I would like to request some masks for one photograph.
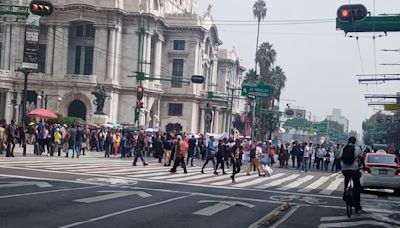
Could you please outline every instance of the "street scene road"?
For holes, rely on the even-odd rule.
[[[343,186],[343,179],[340,173],[318,172],[301,173],[295,170],[274,169],[274,174],[269,177],[258,177],[258,175],[238,175],[233,185],[228,175],[214,175],[211,169],[206,169],[206,174],[201,174],[198,166],[188,168],[188,175],[181,172],[172,175],[167,168],[160,164],[153,158],[147,167],[139,166],[133,167],[131,161],[119,159],[105,159],[95,151],[82,158],[74,160],[62,157],[32,157],[0,158],[0,201],[1,227],[137,227],[173,227],[178,226],[205,227],[251,227],[264,220],[287,202],[292,206],[280,221],[273,227],[399,227],[400,198],[391,193],[370,191],[362,196],[363,207],[366,213],[359,216],[347,217],[341,197]]]
[[[400,0],[301,1],[287,0],[76,0],[0,0],[0,228],[247,228],[400,228],[400,93],[396,84],[400,81],[399,64]]]

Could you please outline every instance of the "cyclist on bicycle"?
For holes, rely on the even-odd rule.
[[[345,177],[345,181],[344,190],[346,191],[348,185],[351,178],[353,185],[353,195],[354,205],[356,210],[361,211],[362,209],[360,202],[361,186],[360,182],[361,174],[359,170],[360,168],[360,162],[359,162],[362,158],[363,154],[359,147],[355,146],[356,142],[356,137],[350,137],[346,146],[342,149],[341,156],[342,173]]]

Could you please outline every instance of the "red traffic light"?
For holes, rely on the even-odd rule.
[[[53,5],[49,2],[45,1],[31,1],[29,7],[30,5],[30,12],[33,14],[41,16],[47,16],[52,14],[54,9]]]
[[[367,9],[364,5],[360,4],[351,4],[349,5],[343,5],[340,7],[339,8],[337,12],[337,16],[340,20],[345,21],[355,21],[364,19],[367,15],[368,13]]]
[[[139,101],[143,99],[144,89],[142,86],[138,86],[137,89],[137,100]]]

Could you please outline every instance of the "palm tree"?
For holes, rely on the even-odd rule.
[[[266,9],[266,4],[264,0],[258,0],[254,3],[253,8],[253,14],[255,18],[256,18],[258,23],[257,33],[256,50],[256,54],[258,50],[259,37],[260,23],[262,19],[263,21],[266,16],[267,8]],[[255,63],[255,71],[257,74],[257,60]]]
[[[273,45],[267,42],[263,42],[260,46],[256,54],[256,62],[259,64],[260,68],[260,77],[262,81],[266,82],[268,81],[269,73],[276,60],[276,56],[277,54],[275,50],[273,49]]]
[[[246,74],[245,76],[244,83],[248,83],[252,84],[257,83],[257,79],[258,80],[256,72],[255,73],[254,69],[250,69]]]
[[[285,73],[281,67],[279,66],[277,66],[273,68],[270,73],[270,82],[267,82],[272,85],[273,85],[273,99],[275,99],[280,100],[281,90],[285,87],[287,78]]]

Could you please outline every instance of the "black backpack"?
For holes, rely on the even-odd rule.
[[[343,151],[341,159],[345,165],[352,165],[355,161],[355,147],[352,145],[346,145],[343,149]]]

